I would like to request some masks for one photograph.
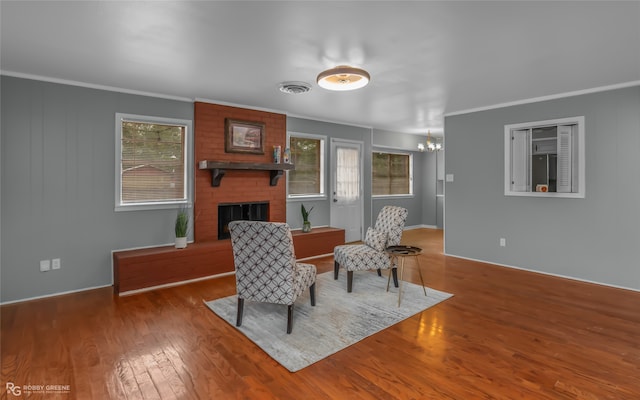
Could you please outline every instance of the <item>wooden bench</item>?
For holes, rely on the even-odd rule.
[[[165,246],[131,250],[113,251],[114,290],[117,294],[185,282],[234,272],[233,257],[230,240],[222,240],[191,243],[184,249],[177,249],[173,246]],[[345,243],[345,229],[326,227],[314,228],[308,233],[303,233],[298,230],[292,231],[292,235],[297,259],[304,259],[333,253],[334,247]]]

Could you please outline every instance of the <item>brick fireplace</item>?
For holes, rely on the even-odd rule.
[[[218,214],[220,205],[259,203],[268,205],[267,210],[247,210],[248,218],[258,218],[276,222],[286,222],[286,191],[284,179],[274,179],[273,165],[261,170],[256,168],[272,163],[272,150],[275,145],[285,148],[286,136],[286,115],[200,102],[196,102],[194,120],[195,155],[194,242],[183,249],[175,249],[173,245],[113,252],[114,278],[114,291],[118,293],[127,292],[231,273],[235,270],[230,240],[218,240],[219,219]],[[225,118],[241,121],[264,123],[265,127],[265,154],[225,153]],[[316,228],[310,233],[292,232],[297,258],[303,258],[332,253],[334,245],[344,244],[344,230],[335,228]],[[233,169],[227,163],[239,163],[248,165],[250,169]],[[227,167],[221,172],[213,173],[219,164]],[[206,169],[200,169],[202,160]],[[278,166],[281,173],[284,166]]]
[[[272,163],[272,147],[279,144],[284,150],[286,142],[286,115],[201,102],[196,102],[194,108],[195,164],[194,239],[196,243],[218,240],[218,205],[228,203],[268,202],[268,221],[286,222],[286,192],[284,180],[280,180],[274,187],[270,185],[269,171],[227,170],[218,187],[212,187],[211,171],[197,168],[198,162],[205,160],[212,161],[252,163]],[[265,154],[230,153],[225,152],[225,118],[243,121],[265,123]]]

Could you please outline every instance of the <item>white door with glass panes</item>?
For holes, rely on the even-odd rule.
[[[362,155],[363,143],[361,142],[331,139],[331,162],[332,180],[330,218],[330,226],[345,229],[345,242],[350,242],[362,240],[363,211],[362,186]]]

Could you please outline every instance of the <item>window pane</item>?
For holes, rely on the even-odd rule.
[[[359,149],[339,147],[336,150],[336,196],[341,199],[349,201],[352,201],[359,198],[360,183],[359,180],[360,175],[359,158]]]
[[[374,153],[372,159],[373,181],[372,189],[373,195],[410,194],[410,156],[402,154],[378,153]]]
[[[295,170],[288,171],[289,195],[321,194],[321,152],[322,140],[316,139],[292,137],[290,139],[291,162],[295,165]]]
[[[185,126],[180,126],[122,120],[121,159],[121,204],[133,204],[143,202],[173,201],[186,199],[185,180],[185,138],[186,130]]]

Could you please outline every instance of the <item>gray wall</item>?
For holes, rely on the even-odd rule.
[[[0,301],[4,302],[112,284],[111,251],[117,249],[173,243],[173,226],[176,210],[114,212],[115,196],[115,113],[119,112],[193,120],[193,103],[183,102],[3,76],[0,82],[2,103],[1,144],[2,153],[1,232],[1,288]],[[61,258],[61,270],[39,272],[39,260]]]
[[[377,198],[372,199],[372,221],[374,221],[380,210],[386,205],[394,205],[406,208],[409,210],[405,227],[436,226],[436,162],[435,153],[417,151],[418,143],[426,143],[426,136],[407,134],[382,130],[373,130],[373,150],[394,152],[394,150],[413,153],[413,164],[414,192],[413,197],[403,197],[395,198],[391,197]]]
[[[446,174],[454,174],[454,182],[446,183],[445,212],[445,250],[447,254],[616,286],[640,290],[640,264],[638,260],[638,248],[640,243],[640,86],[614,90],[460,115],[445,117],[446,145]],[[513,197],[504,196],[503,186],[504,172],[503,125],[585,115],[586,175],[586,197],[582,199]],[[506,238],[506,247],[499,247],[500,237]]]
[[[423,153],[416,151],[418,142],[426,142],[426,137],[392,132],[305,119],[296,117],[287,117],[287,131],[291,133],[303,133],[327,136],[325,193],[330,194],[331,178],[329,150],[331,137],[364,142],[363,172],[364,178],[364,228],[372,225],[381,208],[385,205],[396,205],[408,208],[409,213],[406,225],[411,226],[436,225],[435,170],[435,155],[431,153]],[[409,198],[393,198],[371,199],[371,153],[377,151],[410,151],[414,156],[414,196]],[[300,203],[304,204],[306,208],[314,207],[310,219],[313,226],[326,226],[330,224],[330,215],[331,195],[325,199],[319,200],[287,200],[287,221],[294,230],[302,227],[302,219],[300,213]]]
[[[320,200],[287,200],[287,221],[294,230],[302,227],[302,219],[300,211],[300,203],[304,204],[307,209],[314,207],[309,219],[313,226],[330,226],[330,204],[331,199],[330,192],[331,185],[330,156],[330,138],[335,138],[363,142],[363,149],[364,177],[371,177],[371,129],[361,127],[344,125],[295,117],[287,117],[287,131],[291,133],[302,133],[327,136],[325,159],[325,187],[326,199]],[[363,187],[364,193],[364,226],[370,226],[371,204],[369,200],[371,195],[371,180],[365,178]]]
[[[115,112],[193,120],[193,102],[150,97],[5,76],[0,76],[1,121],[0,264],[0,302],[8,302],[108,285],[112,285],[111,251],[121,249],[161,245],[173,243],[173,226],[176,210],[163,210],[115,212]],[[366,128],[288,117],[288,131],[325,135],[329,137],[362,141],[364,145],[364,177],[371,177],[371,154],[373,144],[413,151],[424,137],[374,131]],[[383,203],[402,205],[410,209],[408,225],[435,225],[434,184],[425,182],[435,181],[435,159],[431,154],[415,152],[416,197],[412,199],[388,200]],[[383,204],[371,202],[371,179],[364,179],[364,224],[369,227]],[[315,207],[311,217],[312,225],[329,225],[329,198],[321,201],[304,202],[305,206]],[[287,219],[293,228],[301,228],[300,201],[290,201],[287,205]],[[39,272],[39,261],[61,258],[62,269],[55,271]]]

